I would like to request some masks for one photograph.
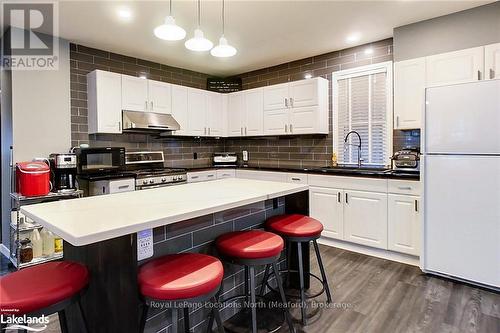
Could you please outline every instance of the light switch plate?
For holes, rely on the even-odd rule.
[[[147,229],[137,233],[137,255],[138,261],[146,259],[152,257],[154,253],[153,246],[153,234],[152,229]]]

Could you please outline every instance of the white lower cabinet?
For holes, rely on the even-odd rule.
[[[234,178],[236,177],[236,173],[235,169],[221,169],[223,170],[218,170],[216,171],[217,179]]]
[[[340,240],[344,239],[343,220],[343,190],[339,189],[318,187],[310,187],[309,191],[310,211],[310,216],[316,219],[322,223],[324,227],[323,235],[330,238],[340,239]]]
[[[419,255],[420,233],[420,216],[419,209],[420,197],[416,196],[395,194],[388,194],[388,246],[389,250],[400,252],[412,255]]]
[[[210,170],[208,171],[202,171],[188,172],[187,175],[187,182],[190,183],[201,182],[213,180],[217,179],[217,174],[216,170]]]
[[[344,240],[351,241],[360,244],[378,248],[387,249],[387,193],[382,193],[344,190],[344,198],[345,202],[343,211],[344,215]]]

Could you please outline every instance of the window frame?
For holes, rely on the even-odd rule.
[[[344,146],[338,142],[337,128],[338,120],[338,81],[344,79],[380,73],[387,73],[386,86],[387,95],[386,98],[387,107],[386,112],[386,132],[387,142],[385,166],[391,166],[391,157],[393,153],[393,61],[387,61],[379,63],[356,67],[354,68],[336,71],[332,73],[332,95],[333,99],[332,104],[332,129],[333,151],[335,153],[339,156],[339,148]],[[356,163],[343,163],[347,165],[356,165]],[[376,165],[374,164],[370,164],[364,163],[367,165]]]

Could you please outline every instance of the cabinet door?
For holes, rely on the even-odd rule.
[[[232,93],[228,95],[227,120],[228,118],[227,127],[227,136],[243,136],[243,124],[245,112],[244,97],[243,92],[238,92],[236,93]]]
[[[205,91],[198,89],[188,88],[188,131],[190,135],[195,136],[204,136],[208,135],[207,129],[206,116],[206,98]]]
[[[282,109],[288,107],[289,87],[288,82],[283,84],[279,84],[266,87],[263,88],[264,100],[264,110],[273,110]]]
[[[223,98],[222,94],[214,92],[207,92],[207,132],[208,136],[216,137],[220,137],[225,134],[224,117]]]
[[[394,129],[413,129],[421,127],[421,115],[423,111],[425,98],[426,62],[424,57],[405,61],[398,62],[394,64]]]
[[[318,220],[323,224],[324,228],[322,235],[328,237],[338,239],[344,239],[343,220],[343,205],[342,201],[343,193],[341,189],[328,188],[314,187],[310,187],[309,192],[310,212],[310,216]]]
[[[121,75],[119,74],[98,70],[88,74],[87,78],[88,86],[88,119],[89,133],[121,133],[122,112],[121,103]]]
[[[419,206],[419,197],[404,195],[388,194],[388,246],[389,250],[400,252],[412,255],[419,255],[420,231]]]
[[[149,111],[148,98],[148,80],[140,78],[126,75],[122,75],[122,109],[132,111]]]
[[[318,79],[312,78],[313,79],[302,80],[289,83],[290,99],[290,107],[297,107],[316,106],[319,102],[319,98]]]
[[[281,110],[264,111],[264,135],[280,135],[289,134],[289,109],[279,109]]]
[[[496,79],[500,78],[500,43],[495,43],[497,44],[493,44],[485,46],[485,79]]]
[[[183,86],[175,85],[171,85],[172,93],[172,115],[177,122],[178,122],[180,126],[180,130],[173,132],[174,135],[188,135],[188,88]]]
[[[290,122],[288,132],[290,134],[309,134],[318,133],[318,120],[319,118],[317,113],[319,113],[318,106],[309,106],[307,107],[295,107],[290,110]]]
[[[344,190],[344,239],[356,243],[378,248],[387,249],[387,193],[368,192]]]
[[[172,100],[171,95],[171,84],[163,82],[151,80],[148,80],[149,112],[150,111],[159,113],[172,114],[171,107]]]
[[[484,47],[478,47],[452,52],[426,57],[426,86],[436,86],[477,81],[484,78],[484,74],[483,70],[484,66]]]
[[[263,134],[263,89],[259,88],[250,90],[244,92],[245,111],[244,132],[244,136],[255,136]]]

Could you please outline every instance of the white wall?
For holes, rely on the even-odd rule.
[[[70,78],[69,42],[64,40],[60,40],[59,53],[59,70],[33,71],[12,71],[12,107],[14,162],[28,161],[36,157],[48,157],[49,153],[60,152],[67,152],[71,147]]]

